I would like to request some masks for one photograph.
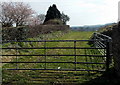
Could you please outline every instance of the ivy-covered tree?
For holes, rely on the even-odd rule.
[[[45,17],[44,23],[52,19],[61,19],[61,14],[59,10],[57,8],[55,4],[51,5],[53,6],[50,6]]]

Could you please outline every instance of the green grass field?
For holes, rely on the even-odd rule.
[[[15,71],[7,70],[3,70],[3,85],[7,83],[10,83],[14,85],[21,85],[22,83],[30,85],[33,83],[46,84],[46,85],[61,84],[69,85],[72,84],[80,84],[95,78],[101,75],[100,73],[90,72],[72,71],[54,71],[50,70],[44,71],[46,70],[38,71],[40,70],[35,71],[29,70],[30,71],[24,70],[26,71],[20,70]],[[39,40],[43,39],[48,40],[88,40],[91,36],[94,33],[92,32],[77,32],[71,31],[67,33],[65,33],[59,32],[50,34],[42,35],[41,37],[41,35],[35,38],[30,38],[27,40]],[[6,56],[1,59],[4,61],[15,61],[26,62],[28,61],[41,62],[45,61],[45,57],[47,62],[73,62],[75,61],[74,56],[33,56],[18,56],[17,60],[16,61],[16,56]],[[3,69],[6,68],[27,68],[25,69],[33,68],[37,68],[44,69],[46,64],[46,68],[49,69],[74,69],[75,67],[75,65],[74,64],[62,63],[53,63],[55,64],[49,63],[45,64],[41,63],[28,63],[30,64],[21,63],[19,64],[14,63],[10,64],[3,64]],[[24,54],[44,54],[45,50],[43,49],[23,49],[21,50],[17,50],[17,53],[16,50],[3,50],[3,54],[16,54],[16,53],[21,55]],[[44,43],[39,42],[35,42],[33,43],[11,43],[3,44],[3,47],[44,47]],[[69,54],[74,55],[74,49],[67,49],[69,50],[63,49],[47,49],[46,52],[46,54],[59,54],[57,55],[66,54],[66,55]],[[47,42],[46,45],[46,47],[73,47],[75,43],[71,42]],[[87,69],[92,70],[94,66],[94,69],[100,69],[101,67],[101,65],[93,65],[81,64],[77,64],[76,67],[78,69]],[[88,57],[79,57],[79,56],[75,59],[77,59],[77,62],[90,62],[91,60],[91,58],[87,56]],[[90,46],[86,43],[88,42],[77,42],[76,45],[76,47],[88,47]],[[90,49],[89,51],[78,49],[80,50],[76,50],[76,54],[81,55],[79,54],[84,54],[90,52]],[[93,62],[100,62],[101,59],[102,61],[102,57],[99,61],[97,58],[92,59]]]

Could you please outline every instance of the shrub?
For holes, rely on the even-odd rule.
[[[26,27],[21,26],[19,27],[10,27],[2,28],[2,40],[23,40],[27,38],[29,36],[27,36],[29,29]]]
[[[65,33],[68,29],[69,31],[69,26],[67,25],[38,25],[34,26],[33,27],[31,26],[27,27],[29,26],[24,27],[26,26],[14,27],[10,27],[2,28],[2,40],[23,40],[27,38],[30,38],[35,37],[41,34],[45,34],[57,31],[65,31]]]
[[[63,25],[63,22],[59,19],[52,19],[47,21],[43,24],[48,25]]]
[[[120,76],[120,22],[118,25],[114,26],[113,31],[112,40],[113,38],[113,49],[112,47],[114,61],[114,66],[116,71],[119,76]]]

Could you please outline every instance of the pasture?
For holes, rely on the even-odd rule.
[[[92,72],[84,71],[64,71],[56,70],[58,71],[52,70],[3,70],[3,82],[4,84],[9,83],[14,84],[29,83],[50,84],[78,84],[83,83],[90,80],[91,79],[93,79],[101,75],[101,73]],[[74,62],[74,56],[4,56],[3,58],[2,56],[2,61],[7,61],[7,62],[11,61],[24,62],[39,62],[37,61],[42,62],[46,61],[51,62],[60,62],[58,61],[65,62]],[[50,34],[42,35],[39,36],[35,38],[30,38],[27,40],[39,40],[43,39],[48,40],[88,40],[91,36],[94,33],[92,32],[79,32],[71,31],[67,33],[58,32]],[[70,63],[46,63],[48,64],[40,63],[12,63],[6,64],[8,63],[4,64],[3,65],[3,69],[6,68],[23,68],[27,69],[32,68],[37,69],[41,68],[42,69],[46,68],[49,69],[74,69],[75,67],[75,65]],[[62,49],[49,49],[45,51],[44,49],[24,49],[15,51],[17,50],[15,49],[9,49],[5,50],[1,50],[3,51],[3,54],[11,54],[13,55],[17,53],[17,54],[24,55],[30,54],[32,55],[36,54],[41,55],[45,53],[50,55],[57,54],[59,55],[64,54],[68,55],[69,54],[74,55],[74,49],[68,49],[70,50]],[[3,47],[27,47],[25,48],[32,47],[44,47],[44,43],[40,42],[34,42],[30,43],[22,42],[15,42],[13,43],[7,43],[3,44]],[[47,43],[46,41],[46,47],[74,47],[74,43],[72,42],[51,42]],[[101,65],[93,65],[83,64],[80,64],[76,65],[77,70],[78,69],[88,69],[89,67],[90,71],[94,66],[94,69],[98,69],[103,66]],[[76,58],[78,62],[84,62],[88,61],[89,62],[91,61],[91,58],[87,57],[78,57]],[[76,47],[90,47],[87,43],[89,42],[77,42],[76,45]],[[89,51],[78,49],[80,50],[76,50],[76,54],[80,55],[83,54],[90,52],[90,49]],[[96,58],[92,59],[92,60],[96,62],[96,63],[101,61],[100,60],[102,60],[102,58],[99,60]],[[94,52],[94,53],[99,54],[99,52],[95,51]]]

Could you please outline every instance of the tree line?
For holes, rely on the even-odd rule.
[[[4,2],[0,4],[2,10],[1,13],[0,18],[0,22],[2,25],[2,27],[12,27],[13,25],[18,26],[33,25],[31,26],[37,25],[44,24],[48,21],[54,19],[56,19],[62,22],[63,25],[66,25],[66,22],[70,20],[69,16],[63,13],[64,12],[60,13],[60,11],[56,8],[58,7],[54,4],[48,8],[47,14],[45,15],[46,14],[41,14],[37,15],[37,13],[32,9],[30,5],[22,2]]]

